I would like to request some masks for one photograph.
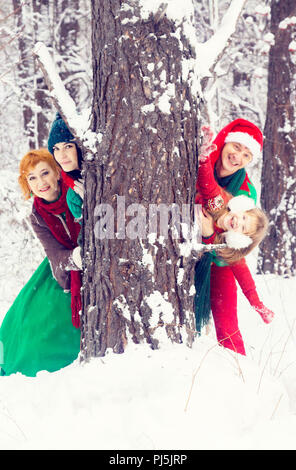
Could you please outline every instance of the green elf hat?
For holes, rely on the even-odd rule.
[[[48,148],[49,152],[53,155],[53,148],[55,144],[62,142],[70,142],[75,140],[75,138],[69,130],[62,118],[60,114],[57,111],[55,119],[52,124],[49,135],[48,142]]]

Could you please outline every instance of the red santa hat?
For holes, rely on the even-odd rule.
[[[240,143],[248,148],[252,153],[253,157],[253,161],[257,158],[261,156],[263,145],[263,136],[261,131],[256,125],[249,121],[244,119],[236,119],[223,128],[218,134],[213,142],[217,148],[211,155],[211,159],[213,164],[217,161],[221,154],[224,145],[229,142],[235,142]]]
[[[228,133],[225,139],[224,143],[234,142],[242,144],[250,150],[252,154],[254,159],[260,158],[262,150],[263,144],[263,137],[261,132],[258,128],[249,126],[237,125],[232,131]]]

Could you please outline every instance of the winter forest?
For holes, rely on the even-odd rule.
[[[18,295],[47,255],[31,224],[32,198],[25,201],[18,182],[20,161],[29,150],[47,148],[50,130],[58,111],[82,150],[83,207],[80,221],[82,265],[81,273],[80,351],[77,359],[55,371],[41,370],[33,378],[18,372],[0,378],[0,449],[92,449],[108,451],[107,464],[136,463],[122,460],[127,450],[139,456],[138,466],[159,466],[159,460],[144,458],[144,451],[184,453],[184,464],[193,464],[192,450],[296,450],[296,219],[295,208],[296,186],[295,148],[296,136],[296,7],[295,0],[8,0],[0,4],[0,114],[1,193],[0,300],[0,325]],[[257,206],[265,211],[269,224],[264,241],[245,257],[262,304],[275,315],[270,323],[262,321],[262,308],[253,309],[247,287],[237,280],[237,314],[246,354],[219,345],[212,316],[197,334],[195,321],[196,263],[211,252],[211,246],[186,237],[183,224],[176,238],[172,226],[167,236],[153,232],[143,236],[148,208],[163,203],[189,208],[186,214],[193,221],[196,181],[203,139],[202,126],[210,126],[215,137],[224,126],[237,119],[249,120],[263,132],[262,158],[254,160],[246,171],[257,192]],[[113,238],[103,237],[98,220],[98,202],[111,205],[117,226],[104,217]],[[0,337],[0,365],[5,362],[5,350]],[[41,313],[47,301],[46,294],[39,303]],[[33,332],[42,337],[43,324]],[[222,302],[223,315],[227,315],[228,304]],[[167,227],[173,216],[173,209],[167,220]]]

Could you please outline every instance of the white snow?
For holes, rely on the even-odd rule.
[[[204,332],[195,342],[192,350],[184,345],[170,344],[165,341],[166,333],[162,327],[158,327],[161,349],[153,351],[146,345],[129,344],[125,353],[118,355],[109,352],[104,358],[92,359],[88,364],[75,363],[55,373],[41,372],[34,379],[18,374],[0,378],[0,449],[103,449],[107,450],[180,449],[255,449],[296,449],[296,400],[295,321],[294,306],[296,302],[295,278],[285,279],[275,276],[264,276],[256,275],[255,280],[262,300],[276,312],[275,322],[265,325],[257,313],[252,310],[244,297],[239,293],[239,320],[247,351],[247,358],[220,347],[216,343],[213,324],[208,335]],[[159,292],[155,292],[147,301],[154,311],[156,328],[160,313],[166,308],[165,322],[173,319],[172,305]],[[1,299],[1,316],[3,317],[8,304]],[[11,302],[17,293],[11,278]],[[125,302],[118,298],[119,305],[124,308]]]
[[[162,0],[139,0],[141,8],[141,13],[143,19],[147,20],[150,14],[156,14],[160,7],[162,3],[167,3],[166,15],[172,20],[177,22],[181,22],[185,17],[186,19],[191,18],[194,13],[193,3],[192,0],[183,0],[182,2],[174,0],[166,0],[165,2]]]
[[[235,0],[237,1],[232,1],[221,22],[219,27],[213,36],[204,43],[196,44],[196,49],[198,61],[198,74],[200,78],[208,76],[209,78],[211,75],[211,68],[219,56],[226,46],[229,39],[234,32],[236,27],[236,23],[243,6],[246,0]]]
[[[165,323],[171,323],[174,321],[173,308],[171,303],[167,300],[168,296],[167,293],[162,294],[158,291],[154,291],[154,292],[144,298],[143,301],[147,303],[150,308],[152,312],[152,316],[149,322],[152,328],[157,326],[159,321],[161,320]]]
[[[258,15],[262,15],[264,16],[269,14],[270,12],[270,7],[266,5],[257,5],[256,8],[255,13],[260,14]]]
[[[46,71],[48,78],[47,85],[50,91],[50,95],[55,99],[61,110],[63,110],[66,120],[73,134],[75,135],[83,141],[87,149],[93,152],[96,150],[96,142],[100,143],[102,139],[102,134],[95,134],[89,129],[90,121],[90,109],[88,109],[83,113],[79,114],[77,113],[76,104],[67,91],[64,84],[56,70],[56,66],[48,48],[41,42],[36,42],[34,49],[34,53]]]
[[[220,347],[216,343],[213,324],[198,337],[191,349],[184,345],[170,344],[162,327],[158,327],[161,349],[153,351],[146,345],[129,344],[125,353],[118,355],[109,352],[105,357],[93,359],[88,364],[75,363],[55,373],[41,372],[34,379],[18,374],[0,378],[0,449],[115,449],[122,450],[165,449],[296,450],[296,339],[295,324],[296,278],[286,279],[276,276],[256,275],[255,279],[259,294],[266,306],[273,309],[276,315],[271,325],[264,324],[239,291],[238,306],[240,328],[246,345],[247,357],[242,357]],[[0,322],[20,290],[45,255],[29,230],[24,218],[29,212],[30,203],[22,202],[17,186],[17,168],[1,171],[0,197],[9,208],[8,212],[0,211],[2,238],[0,252],[1,265],[0,278]],[[199,65],[194,61],[184,61],[183,68],[184,79],[190,79],[198,91],[197,73],[202,62],[207,73],[217,49],[219,40],[217,35],[198,55]],[[173,321],[173,311],[167,297],[155,292],[147,301],[153,310],[156,328],[161,312],[166,311],[166,322]],[[192,14],[192,0],[170,0],[166,14],[179,22]],[[151,11],[156,12],[163,0],[140,0],[144,19]],[[131,317],[124,297],[120,296],[116,304],[127,318]],[[72,116],[74,125],[81,125],[74,119],[76,112],[71,102],[64,105],[66,114]],[[285,28],[296,23],[295,17],[284,19],[280,27]],[[269,13],[269,7],[258,6],[257,13],[264,15]],[[192,249],[192,242],[183,245],[185,257]],[[231,32],[233,21],[225,22],[225,31]],[[88,137],[94,146],[101,135]],[[154,111],[152,104],[141,110],[145,113]],[[233,9],[239,8],[239,0],[230,3]],[[180,282],[183,274],[180,269],[178,279]],[[121,9],[127,9],[128,5],[123,3]],[[188,294],[193,295],[194,285]],[[255,266],[254,257],[249,262]],[[57,91],[62,90],[58,82]],[[188,36],[193,33],[189,27]],[[225,45],[225,37],[220,45]]]
[[[291,52],[295,52],[296,50],[296,41],[294,40],[293,40],[289,43],[288,50]]]
[[[145,105],[141,107],[142,112],[145,114],[149,113],[150,112],[154,112],[155,110],[155,106],[152,102],[151,104]]]
[[[281,21],[279,25],[279,29],[285,29],[291,25],[295,25],[296,23],[296,16],[291,16],[293,17],[288,17]]]

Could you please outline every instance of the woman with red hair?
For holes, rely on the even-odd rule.
[[[8,375],[18,372],[28,376],[35,376],[40,370],[55,371],[71,363],[77,358],[80,348],[80,327],[79,313],[81,306],[80,290],[81,284],[81,266],[80,249],[77,245],[77,238],[81,226],[76,222],[67,205],[66,200],[67,187],[60,177],[60,170],[51,154],[46,149],[30,150],[21,160],[19,170],[19,183],[25,199],[34,198],[30,219],[34,230],[44,249],[46,257],[19,294],[3,320],[0,330],[0,341],[2,345],[3,357],[1,367],[1,375]]]

